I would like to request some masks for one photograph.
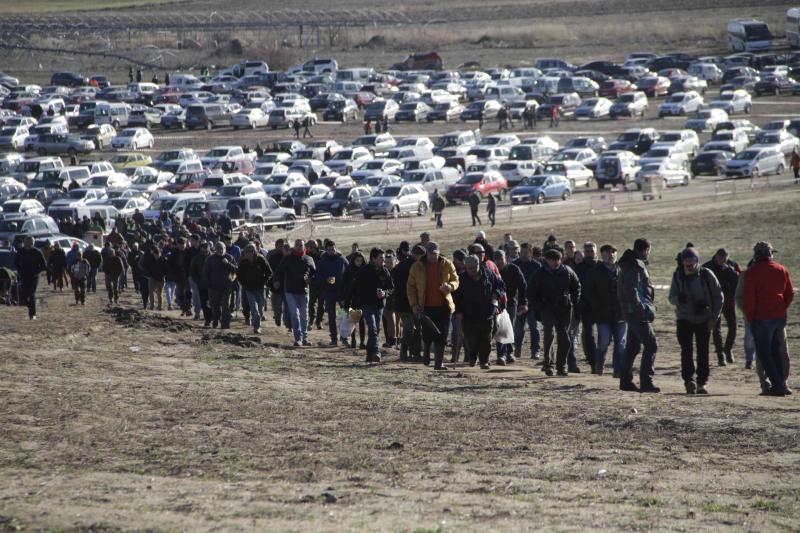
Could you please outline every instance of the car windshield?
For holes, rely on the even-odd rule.
[[[137,131],[138,130],[124,130],[117,135],[120,137],[131,137],[135,135]]]
[[[649,164],[642,167],[642,172],[657,172],[660,168],[660,164]]]
[[[570,148],[582,148],[588,146],[589,139],[585,138],[573,138],[564,146]]]
[[[86,196],[86,191],[85,191],[77,189],[70,191],[67,193],[67,197],[71,199],[82,199]]]
[[[740,153],[735,156],[735,159],[740,160],[752,160],[756,158],[759,154],[759,152],[757,151],[753,150],[751,151],[745,151]]]
[[[733,133],[728,131],[721,131],[713,135],[712,140],[713,141],[723,141],[732,140],[733,138]]]
[[[720,95],[719,100],[724,101],[730,101],[734,99],[734,97],[733,93],[724,93]]]
[[[353,144],[356,146],[371,146],[375,144],[376,140],[376,136],[372,135],[364,136],[358,138]]]
[[[156,160],[159,161],[171,161],[179,158],[181,152],[175,151],[167,151],[160,153]]]
[[[521,185],[534,186],[539,186],[543,185],[546,179],[545,177],[530,177],[522,179]]]
[[[210,177],[205,179],[203,183],[203,187],[220,187],[224,185],[224,180],[221,178]]]
[[[0,135],[5,136],[10,136],[16,133],[17,128],[15,127],[5,127],[0,130]]]
[[[332,159],[335,160],[350,160],[352,156],[353,152],[350,150],[341,150],[334,155]]]
[[[451,103],[439,103],[434,105],[433,109],[437,111],[444,111],[448,110],[451,106]]]
[[[664,133],[659,137],[659,141],[662,142],[673,142],[680,141],[681,139],[681,134],[679,133]]]
[[[166,198],[161,198],[163,199],[158,199],[153,202],[150,207],[150,210],[159,211],[167,211],[171,209],[176,203],[178,199]]]
[[[336,199],[343,200],[349,198],[350,189],[335,189],[328,192],[325,196],[326,199]]]
[[[457,136],[446,135],[441,137],[440,137],[436,144],[437,147],[442,148],[450,147],[459,146],[458,140]]]
[[[119,210],[124,209],[127,204],[129,200],[125,198],[121,198],[117,199],[111,200],[111,204],[117,209]]]
[[[482,160],[491,157],[492,153],[492,151],[488,149],[474,149],[469,152]]]
[[[241,185],[228,185],[230,186],[225,186],[218,189],[219,196],[238,196],[242,187]]]
[[[373,160],[366,163],[363,168],[369,170],[379,170],[383,168],[384,162],[380,160]]]
[[[481,182],[483,178],[483,174],[467,174],[458,181],[458,183],[463,184],[471,185],[476,184]]]
[[[701,119],[707,119],[711,117],[713,113],[709,110],[704,110],[706,111],[699,111],[696,116],[696,118]]]
[[[265,183],[272,184],[281,184],[285,183],[288,177],[288,174],[276,174],[278,175],[274,175]]]
[[[387,186],[380,190],[379,196],[384,197],[394,197],[398,196],[401,190],[401,187],[391,186]]]
[[[304,198],[308,196],[310,191],[310,187],[305,186],[301,187],[296,187],[288,190],[288,196],[295,198]]]
[[[107,176],[98,176],[91,178],[88,182],[89,185],[94,186],[103,186],[103,187],[107,185],[109,177]]]
[[[145,174],[139,176],[133,180],[133,184],[144,185],[155,184],[157,181],[157,176],[152,174]]]
[[[15,233],[20,231],[22,227],[22,221],[0,220],[0,232],[7,233]]]
[[[669,103],[679,103],[683,101],[684,99],[683,95],[673,95],[668,98],[666,102]]]
[[[563,174],[565,171],[565,166],[561,163],[550,163],[545,166],[544,171],[546,173],[550,173]]]
[[[3,211],[7,213],[14,213],[19,212],[21,206],[21,202],[8,202],[3,205]]]
[[[622,103],[629,103],[634,101],[634,94],[632,93],[627,93],[623,95],[621,95],[618,99],[618,101]]]
[[[207,157],[224,157],[228,155],[228,150],[226,149],[213,149],[206,154]]]
[[[112,163],[123,163],[127,162],[132,159],[127,155],[121,154],[123,155],[118,155],[113,157],[111,160]]]
[[[18,165],[15,170],[17,172],[25,172],[23,173],[37,172],[39,167],[39,163],[35,161],[31,161],[29,162],[23,162]]]
[[[668,149],[652,149],[646,153],[645,157],[656,157],[660,158],[664,157],[668,157],[670,153]]]

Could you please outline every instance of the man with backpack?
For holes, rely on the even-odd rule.
[[[669,295],[669,302],[675,306],[677,322],[677,335],[681,350],[681,370],[687,394],[708,394],[706,387],[710,372],[709,367],[709,351],[710,335],[713,330],[721,312],[724,298],[719,282],[712,271],[699,265],[699,256],[695,248],[686,248],[681,254],[681,265],[673,274]],[[693,348],[696,344],[697,350],[697,358],[695,366]]]

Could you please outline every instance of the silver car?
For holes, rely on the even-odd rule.
[[[398,183],[383,188],[362,204],[363,218],[368,219],[374,216],[399,216],[405,213],[416,214],[423,217],[427,212],[429,204],[429,197],[427,192],[417,185],[411,184],[402,184]]]

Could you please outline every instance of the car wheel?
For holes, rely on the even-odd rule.
[[[76,156],[77,154],[77,150],[74,148],[69,148],[67,152],[69,156]]]
[[[420,202],[417,213],[418,216],[424,216],[427,212],[427,208],[428,210],[427,204],[424,202]]]
[[[715,170],[715,175],[718,177],[722,177],[724,174],[724,169],[721,167],[717,167]]]
[[[287,222],[283,227],[288,230],[293,229],[295,225],[294,222],[296,219],[294,215],[289,214],[288,216],[287,214],[284,220]]]
[[[568,200],[570,196],[570,192],[567,190],[566,190],[562,193],[561,197],[562,201],[564,201]]]
[[[587,181],[586,187],[588,188],[592,188],[594,184],[593,181],[594,181],[593,178],[588,178]]]
[[[400,209],[398,205],[393,206],[393,207],[391,212],[392,216],[396,218],[400,216]]]
[[[750,114],[751,112],[751,106],[746,106],[744,110],[745,115],[746,114]]]
[[[120,124],[119,123],[119,122],[115,120],[115,121],[112,122],[112,127],[115,127],[113,128],[118,129]]]
[[[536,199],[536,203],[539,204],[543,204],[545,200],[545,196],[543,192],[540,192],[537,197]]]
[[[668,186],[668,180],[665,178],[664,177],[662,184],[662,189],[666,189]]]
[[[234,125],[233,128],[236,132],[239,128],[239,126],[238,125]]]
[[[605,188],[605,182],[604,182],[601,180],[597,180],[597,186],[598,190],[604,190]]]
[[[349,211],[346,207],[342,208],[340,217],[345,217],[349,216]]]
[[[277,128],[277,126],[276,125],[272,125],[270,126],[272,130],[276,130]]]
[[[206,125],[207,130],[211,131],[214,127],[214,123],[212,121],[208,121]]]
[[[780,88],[778,87],[776,87],[774,91],[774,96],[780,96]]]
[[[686,175],[683,180],[682,182],[682,186],[688,186],[689,184],[690,179],[688,175]]]
[[[576,184],[574,179],[570,179],[570,186],[573,191],[576,187]]]
[[[150,140],[148,146],[151,150],[152,149],[154,145],[154,141],[152,140]]]
[[[253,220],[254,223],[259,223],[259,224],[264,222],[262,217],[255,217]]]
[[[780,175],[784,172],[785,168],[783,164],[781,164],[777,167],[776,174],[776,175]]]

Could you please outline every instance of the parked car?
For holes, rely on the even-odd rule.
[[[576,119],[594,119],[606,117],[610,115],[612,104],[608,98],[602,97],[584,99],[574,112]]]
[[[419,186],[429,194],[433,194],[435,190],[441,192],[448,190],[446,189],[457,182],[461,176],[460,172],[456,169],[451,167],[444,167],[436,169],[423,169],[404,172],[402,178],[404,183],[409,183]]]
[[[111,144],[111,143],[117,134],[116,130],[110,124],[94,125],[95,124],[87,126],[80,134],[81,139],[92,142],[95,150],[99,150]]]
[[[705,150],[694,158],[690,165],[691,173],[696,176],[701,175],[707,175],[720,176],[724,175],[727,163],[734,155],[732,151],[714,150]]]
[[[711,102],[709,107],[723,110],[729,115],[740,113],[749,114],[752,108],[752,97],[744,90],[738,89],[733,91],[726,91],[721,93],[718,99]]]
[[[323,114],[323,120],[330,121],[335,121],[346,122],[349,120],[358,120],[359,110],[358,106],[354,100],[349,98],[344,99],[331,100],[325,108]]]
[[[231,122],[234,130],[238,130],[240,128],[256,129],[258,127],[266,127],[268,122],[268,115],[259,107],[252,107],[250,108],[245,108],[234,115]]]
[[[659,118],[666,116],[673,116],[686,115],[698,111],[703,105],[703,98],[695,91],[679,92],[673,94],[663,103],[659,106],[658,110]]]
[[[608,146],[603,137],[599,136],[579,136],[571,138],[563,147],[563,149],[576,149],[587,148],[592,150],[598,154],[606,150]]]
[[[468,104],[466,108],[461,112],[460,118],[462,121],[473,120],[480,120],[481,118],[485,121],[491,120],[496,118],[498,113],[502,106],[502,104],[496,100],[477,100]]]
[[[551,117],[552,107],[557,107],[561,118],[568,118],[574,115],[576,109],[581,103],[581,99],[577,93],[565,93],[563,94],[556,94],[549,96],[544,104],[540,105],[537,109],[537,118],[544,119]]]
[[[429,193],[419,186],[414,184],[399,183],[383,187],[362,203],[364,219],[368,219],[374,216],[399,216],[406,213],[424,217],[429,208]]]
[[[645,93],[646,97],[655,98],[669,94],[669,90],[671,83],[667,77],[661,76],[647,76],[639,79],[636,83],[637,89]]]
[[[626,187],[630,184],[634,182],[636,174],[640,168],[638,156],[632,152],[623,150],[610,150],[603,153],[599,156],[595,166],[595,177],[598,189],[604,189],[606,185],[622,185]]]
[[[757,97],[767,94],[778,96],[782,93],[792,93],[794,88],[797,86],[797,81],[787,76],[773,75],[769,75],[761,78],[762,79],[754,84],[754,91]]]
[[[190,105],[186,108],[185,119],[184,118],[185,126],[189,129],[202,128],[210,130],[216,127],[225,126],[230,126],[232,119],[230,114],[226,105],[218,104],[195,103]]]
[[[160,122],[161,127],[165,129],[175,128],[180,129],[186,129],[186,109],[181,109],[179,110],[174,110],[162,115]]]
[[[557,175],[534,175],[523,179],[519,185],[511,190],[509,194],[512,204],[533,203],[541,204],[546,201],[559,199],[566,200],[571,196],[572,192],[569,180],[563,176]]]
[[[25,141],[29,134],[29,130],[27,126],[23,126],[5,126],[0,129],[0,148],[9,148],[16,150],[23,148],[25,145]]]
[[[149,155],[138,153],[118,153],[113,156],[110,161],[113,167],[117,170],[121,170],[128,167],[145,166],[150,166],[152,163],[152,159]]]
[[[693,157],[700,149],[699,139],[697,133],[690,129],[685,129],[681,130],[670,130],[660,132],[658,142],[653,146],[671,144],[676,152],[687,154],[689,157]]]
[[[616,118],[624,116],[632,117],[637,116],[644,117],[648,109],[648,99],[645,93],[641,91],[635,91],[621,94],[611,106],[609,110],[609,114],[611,118]]]
[[[329,213],[335,216],[341,216],[345,217],[353,213],[357,213],[362,211],[362,202],[371,195],[371,191],[366,187],[344,187],[334,188],[315,204],[312,209],[312,214]]]
[[[426,118],[429,122],[441,120],[441,121],[448,122],[451,120],[458,119],[465,108],[462,104],[455,102],[448,102],[446,103],[435,104],[428,114]]]
[[[506,180],[509,188],[517,187],[524,178],[532,176],[538,173],[541,167],[537,161],[531,160],[506,160],[499,166],[498,170]]]
[[[570,183],[571,190],[575,190],[579,186],[590,188],[593,183],[593,172],[587,168],[580,162],[566,160],[568,161],[551,161],[545,164],[541,174],[555,174],[565,176]]]
[[[316,184],[312,185],[294,187],[285,191],[281,199],[281,204],[286,203],[288,199],[291,199],[291,205],[297,215],[301,217],[307,217],[318,200],[322,199],[331,189],[324,184]]]
[[[355,148],[357,147],[366,148],[373,156],[377,154],[384,154],[389,150],[395,147],[397,143],[393,136],[389,133],[381,133],[379,134],[375,134],[363,135],[359,137],[353,142],[352,147]]]
[[[372,102],[366,107],[363,120],[368,121],[384,120],[389,121],[394,120],[395,116],[399,109],[399,103],[391,99],[380,99]]]
[[[790,155],[796,150],[800,149],[800,139],[786,131],[763,131],[757,138],[757,142],[751,146],[752,149],[773,148],[785,155]]]
[[[642,180],[647,177],[651,179],[660,180],[664,188],[672,186],[688,186],[691,178],[690,172],[682,165],[670,160],[661,160],[663,161],[644,164],[640,170],[636,175],[636,180],[637,188],[641,190]]]
[[[431,110],[430,106],[423,102],[409,102],[401,105],[399,110],[395,115],[395,121],[398,122],[404,121],[415,122],[420,122],[426,119]]]
[[[111,147],[115,149],[122,149],[135,150],[143,148],[152,148],[154,144],[154,139],[151,133],[147,130],[143,128],[126,128],[117,134],[111,143]]]
[[[644,128],[640,129],[631,129],[627,130],[618,136],[617,140],[609,146],[609,150],[625,150],[630,151],[638,155],[642,154],[649,150],[652,145],[658,138],[658,132],[652,128]]]
[[[341,150],[334,154],[331,159],[324,162],[332,171],[350,175],[349,174],[360,168],[362,164],[374,158],[368,148],[361,146],[354,147]]]
[[[43,156],[50,154],[62,154],[66,153],[73,155],[80,153],[85,154],[90,153],[94,148],[94,144],[90,141],[82,139],[76,135],[69,135],[58,133],[49,133],[45,134],[40,134],[37,139],[30,144],[30,149],[36,152],[38,155]]]
[[[505,178],[497,171],[490,170],[485,172],[468,172],[456,183],[447,188],[445,196],[449,203],[454,204],[460,201],[466,201],[470,195],[476,192],[482,197],[494,194],[504,198],[508,190],[508,184]]]
[[[716,130],[709,141],[703,147],[704,152],[711,151],[717,151],[739,153],[748,147],[749,141],[747,134],[741,130]]]
[[[725,175],[729,177],[757,177],[772,174],[781,174],[786,167],[784,154],[772,147],[768,148],[761,148],[751,147],[739,153],[727,161],[725,168]]]
[[[625,93],[632,92],[637,90],[637,86],[629,81],[622,79],[610,79],[601,83],[597,91],[598,96],[601,96],[609,98],[616,98]]]

